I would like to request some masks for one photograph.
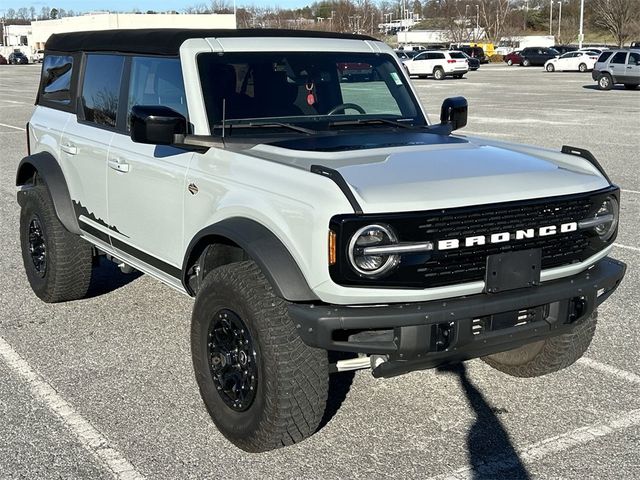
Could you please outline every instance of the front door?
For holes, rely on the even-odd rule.
[[[191,195],[187,189],[186,174],[193,153],[173,147],[134,143],[129,136],[129,113],[134,105],[165,105],[187,116],[187,110],[181,69],[179,59],[140,56],[131,58],[127,114],[124,131],[115,134],[108,154],[107,181],[109,220],[115,231],[112,235],[113,246],[120,251],[136,258],[173,277],[179,276],[184,248],[182,225],[184,196]]]

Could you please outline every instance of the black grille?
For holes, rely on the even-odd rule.
[[[546,269],[583,261],[606,246],[593,231],[584,230],[519,240],[512,239],[508,242],[483,245],[408,255],[403,255],[399,267],[386,277],[373,280],[363,278],[350,268],[346,253],[348,241],[358,228],[371,223],[384,223],[389,225],[397,232],[400,242],[416,242],[428,240],[437,244],[438,240],[458,239],[462,242],[465,237],[506,232],[513,234],[518,230],[535,229],[536,236],[540,227],[576,222],[593,216],[607,195],[617,194],[615,188],[595,193],[493,205],[433,211],[383,215],[338,216],[332,220],[331,227],[339,236],[338,262],[330,270],[333,280],[344,285],[359,285],[388,287],[412,287],[421,288],[441,286],[484,280],[487,255],[540,248],[542,252],[542,268]]]

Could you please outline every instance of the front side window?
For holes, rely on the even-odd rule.
[[[91,54],[87,56],[82,91],[82,107],[84,115],[84,120],[108,127],[116,127],[120,89],[120,85],[124,63],[124,56]]]
[[[613,57],[611,61],[611,63],[616,64],[625,64],[626,62],[627,53],[625,52],[617,52]]]
[[[425,121],[405,79],[392,57],[383,54],[333,53],[274,52],[270,53],[253,53],[199,54],[198,65],[207,113],[212,129],[220,127],[224,120],[227,124],[272,123],[277,119],[282,123],[316,123],[310,128],[320,128],[336,121],[381,118],[424,124]]]
[[[178,58],[142,57],[133,57],[131,65],[131,71],[127,113],[127,129],[129,129],[129,118],[132,107],[136,105],[160,105],[168,107],[187,117],[187,110],[185,90],[180,62]]]
[[[61,105],[69,105],[71,101],[71,83],[73,67],[73,59],[71,56],[49,55],[44,59],[43,72],[43,78],[41,94],[41,99]]]

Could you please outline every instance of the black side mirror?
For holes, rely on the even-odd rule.
[[[460,97],[451,97],[444,100],[441,109],[440,119],[442,124],[450,124],[453,131],[464,127],[467,123],[468,103],[465,97],[458,96]]]
[[[185,135],[187,132],[187,122],[185,117],[171,108],[157,105],[136,105],[132,107],[130,119],[130,135],[132,140],[137,143],[141,143],[159,145],[170,145],[174,143],[174,135]]]

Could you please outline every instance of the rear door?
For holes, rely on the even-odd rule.
[[[116,126],[121,81],[124,64],[124,57],[117,55],[90,54],[85,55],[77,113],[68,121],[61,140],[61,159],[79,225],[84,232],[105,243],[109,243],[109,234],[112,229],[108,222],[106,187],[106,168],[107,154]]]
[[[179,275],[182,261],[183,201],[187,193],[186,173],[193,152],[168,146],[134,143],[129,135],[129,116],[133,105],[161,105],[171,108],[187,117],[186,97],[179,58],[140,56],[132,56],[127,67],[128,93],[122,95],[126,103],[121,126],[115,133],[109,150],[107,164],[107,179],[109,220],[116,230],[112,235],[112,244],[118,251],[136,258],[174,278]]]
[[[640,84],[640,52],[630,52],[629,55],[626,68],[626,79],[627,83],[632,84]]]

